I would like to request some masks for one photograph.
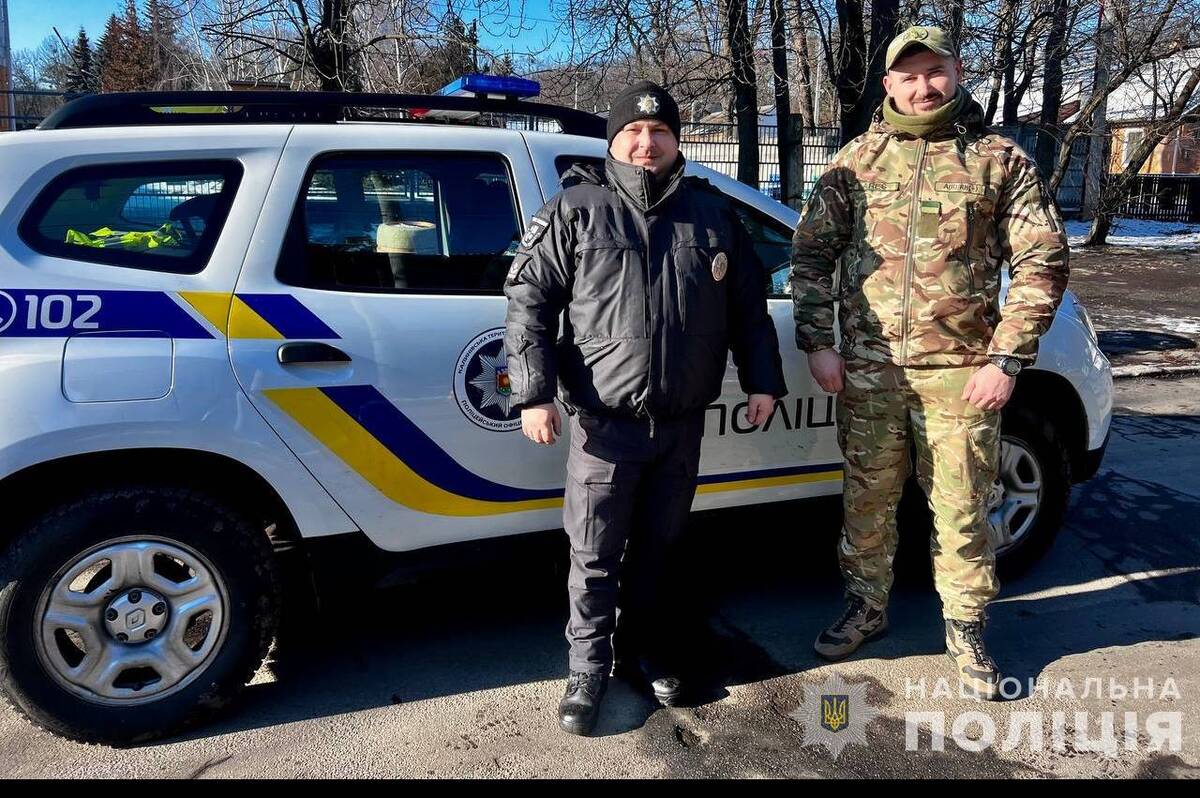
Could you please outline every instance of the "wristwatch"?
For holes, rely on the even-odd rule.
[[[990,359],[993,364],[1000,368],[1003,373],[1008,376],[1013,377],[1017,376],[1023,368],[1023,364],[1019,359],[1009,356],[992,356]]]

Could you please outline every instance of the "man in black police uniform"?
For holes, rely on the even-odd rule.
[[[748,400],[747,423],[765,422],[785,388],[775,329],[766,309],[764,270],[728,199],[703,179],[684,177],[684,159],[678,152],[680,120],[677,104],[662,87],[646,81],[628,88],[613,103],[608,122],[609,155],[603,174],[578,166],[563,179],[567,187],[535,214],[509,271],[505,291],[509,300],[505,343],[514,403],[521,409],[523,434],[536,443],[549,446],[562,433],[555,392],[570,414],[571,446],[568,454],[564,523],[571,545],[568,685],[558,711],[561,728],[576,735],[592,732],[610,671],[620,583],[622,659],[626,642],[659,701],[668,705],[680,698],[678,647],[671,634],[680,628],[685,599],[675,585],[676,547],[694,498],[705,407],[719,396],[730,349]]]

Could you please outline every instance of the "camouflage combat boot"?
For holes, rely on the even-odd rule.
[[[886,610],[869,604],[861,597],[854,594],[850,594],[844,611],[837,621],[821,633],[815,642],[814,649],[819,656],[828,660],[835,661],[847,657],[865,642],[881,637],[887,632],[887,621]]]
[[[982,620],[971,622],[946,619],[945,623],[947,656],[953,661],[964,692],[985,700],[996,700],[1000,695],[999,689],[1001,676],[995,663],[986,652],[983,641],[984,624]]]

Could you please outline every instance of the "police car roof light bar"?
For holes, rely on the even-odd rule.
[[[514,76],[505,76],[471,73],[462,76],[439,90],[439,95],[448,96],[483,96],[488,95],[519,99],[534,97],[540,95],[540,84],[536,81]]]
[[[560,124],[563,133],[598,138],[606,137],[606,120],[587,112],[555,105],[525,102],[509,97],[502,99],[488,97],[370,93],[261,91],[176,91],[115,93],[89,95],[69,102],[38,125],[39,130],[116,126],[291,123],[296,124],[328,124],[344,121],[427,121],[420,118],[397,120],[352,113],[353,109],[379,109],[413,111],[442,110],[531,116],[555,120]],[[225,106],[223,111],[207,110]]]

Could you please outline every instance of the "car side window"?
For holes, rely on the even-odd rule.
[[[755,249],[767,272],[769,279],[769,297],[774,298],[785,298],[790,296],[790,259],[792,240],[792,231],[783,224],[761,212],[737,200],[731,200],[739,217],[750,235]]]
[[[427,293],[499,293],[521,236],[509,169],[501,156],[473,153],[338,153],[321,156],[311,165],[293,215],[277,269],[278,277],[287,284],[321,289]]]
[[[555,160],[555,167],[561,182],[566,178],[568,172],[576,165],[590,167],[599,171],[602,175],[605,170],[605,159],[598,156],[569,155],[558,155]]]
[[[125,267],[185,274],[199,273],[207,264],[226,219],[242,173],[240,164],[230,161],[131,163],[87,166],[70,170],[55,178],[38,196],[20,224],[21,237],[33,250],[52,256]]]

